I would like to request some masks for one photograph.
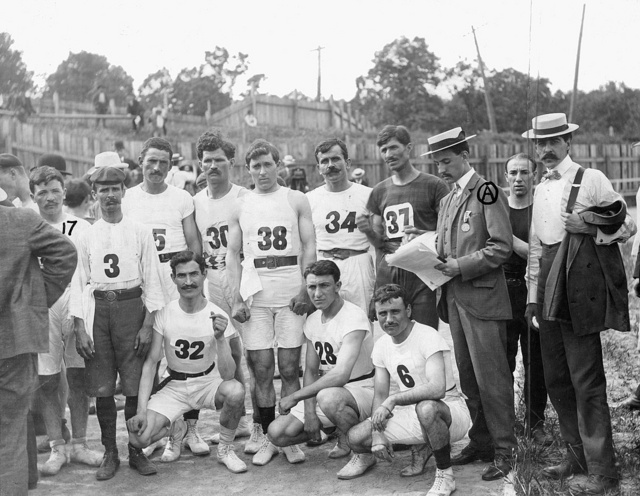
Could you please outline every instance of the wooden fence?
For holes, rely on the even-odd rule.
[[[95,154],[113,149],[114,142],[95,138],[88,131],[84,134],[57,129],[53,127],[19,122],[7,115],[0,115],[0,149],[17,155],[28,169],[37,163],[38,158],[45,153],[58,153],[67,160],[68,168],[77,178],[82,175],[93,165]],[[571,158],[584,166],[601,170],[611,181],[616,189],[626,196],[634,196],[640,186],[640,147],[634,148],[629,144],[591,145],[586,144],[573,144]],[[516,153],[529,151],[525,142],[508,144],[480,145],[471,143],[471,164],[483,177],[505,187],[504,163],[507,158]],[[371,186],[390,176],[388,169],[380,158],[377,148],[373,140],[362,137],[354,137],[347,135],[346,140],[353,167],[362,167]],[[317,143],[302,134],[296,137],[270,139],[280,152],[282,157],[288,154],[296,158],[295,167],[301,167],[306,171],[307,179],[311,187],[319,185],[323,180],[317,171],[314,150]],[[238,184],[249,185],[250,179],[244,167],[244,157],[250,142],[236,142],[236,166],[232,172],[232,180]],[[414,149],[414,165],[422,171],[437,174],[436,166],[426,157],[419,157],[429,149],[426,144],[416,143]],[[190,141],[174,143],[174,150],[184,156],[187,161],[197,162],[195,143]],[[131,158],[136,158],[140,153],[143,141],[124,140],[124,144]]]

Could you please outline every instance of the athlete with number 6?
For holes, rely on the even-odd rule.
[[[156,311],[160,310],[168,300],[161,279],[160,267],[152,234],[147,227],[123,216],[121,206],[124,189],[125,174],[118,167],[106,166],[95,171],[90,178],[93,183],[93,194],[99,205],[103,217],[81,234],[77,242],[78,266],[71,286],[70,314],[74,319],[77,351],[85,360],[86,385],[88,395],[96,397],[96,408],[105,454],[101,465],[96,474],[98,481],[113,478],[119,465],[116,437],[117,412],[114,398],[117,372],[121,377],[122,393],[126,396],[125,420],[136,414],[138,387],[143,363],[151,343],[153,319]],[[155,474],[156,470],[139,448],[129,445],[129,465],[143,475]]]
[[[278,363],[282,384],[281,396],[288,396],[300,388],[298,376],[304,317],[311,308],[302,274],[303,270],[316,260],[314,229],[309,202],[303,193],[279,186],[278,179],[279,151],[269,142],[258,140],[251,145],[244,158],[256,188],[239,198],[236,207],[229,218],[229,232],[226,262],[230,286],[234,298],[232,317],[246,323],[243,339],[256,382],[256,397],[263,433],[267,432],[269,425],[275,418],[276,393],[273,384],[275,362],[273,348],[277,345]],[[265,465],[280,451],[265,436],[260,448],[253,458],[254,465]],[[289,460],[297,458],[302,454],[297,446],[290,446],[283,450]],[[243,248],[244,261],[239,260]]]
[[[371,418],[351,429],[348,434],[349,444],[361,459],[353,461],[342,470],[348,472],[351,478],[359,476],[375,464],[376,458],[390,461],[394,455],[392,444],[426,444],[423,467],[433,453],[437,466],[434,483],[427,496],[447,496],[456,489],[451,465],[450,444],[464,438],[471,424],[470,414],[457,390],[453,374],[449,347],[440,334],[434,329],[411,320],[412,306],[407,302],[405,290],[398,285],[390,284],[376,289],[373,299],[378,319],[385,334],[374,345],[372,358],[375,369],[375,391]],[[389,394],[391,377],[399,388],[399,393]]]

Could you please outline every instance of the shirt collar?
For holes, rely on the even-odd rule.
[[[566,173],[573,164],[573,162],[568,154],[555,168],[556,171],[562,176]]]
[[[471,178],[475,173],[475,169],[471,166],[470,170],[457,180],[455,184],[459,187],[460,193],[466,187]]]

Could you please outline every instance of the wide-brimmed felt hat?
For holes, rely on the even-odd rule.
[[[128,168],[128,164],[124,163],[116,152],[112,151],[106,151],[108,152],[103,152],[96,155],[94,161],[94,166],[87,171],[87,174],[91,176],[93,174],[99,169],[103,167],[114,167],[124,169]]]
[[[563,113],[553,113],[537,116],[532,119],[532,128],[521,135],[524,137],[530,139],[535,139],[548,138],[562,135],[573,132],[579,128],[577,124],[568,123],[566,115]]]
[[[475,134],[467,137],[464,131],[461,127],[457,127],[432,137],[428,138],[429,151],[425,153],[421,154],[421,156],[429,155],[452,147],[467,141],[476,136]]]
[[[66,175],[72,175],[72,173],[66,170],[66,161],[61,155],[48,153],[43,155],[39,158],[37,163],[37,167],[45,166],[49,166],[54,168],[58,170],[61,174]]]

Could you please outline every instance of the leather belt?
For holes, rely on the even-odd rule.
[[[172,252],[170,253],[166,253],[160,254],[158,255],[160,263],[165,263],[170,261],[173,257],[174,256],[180,252]]]
[[[337,248],[334,248],[330,250],[319,250],[323,255],[324,258],[330,258],[342,260],[355,256],[368,253],[368,250],[357,250]]]
[[[142,290],[139,286],[135,288],[118,290],[109,290],[105,291],[101,290],[94,290],[94,295],[95,299],[106,300],[111,302],[118,300],[127,300],[137,298],[142,295]]]
[[[358,382],[359,381],[374,377],[375,373],[375,369],[374,368],[371,372],[353,379],[349,380],[348,383]]]
[[[270,256],[262,258],[258,258],[254,259],[254,268],[263,268],[274,269],[280,267],[297,265],[298,261],[298,257],[294,255],[295,256]]]
[[[183,373],[174,371],[169,368],[166,369],[169,374],[169,376],[159,383],[157,389],[156,387],[156,392],[158,392],[172,380],[184,381],[190,378],[202,377],[210,373],[215,367],[215,360],[208,369],[203,372],[190,374],[191,373]]]

